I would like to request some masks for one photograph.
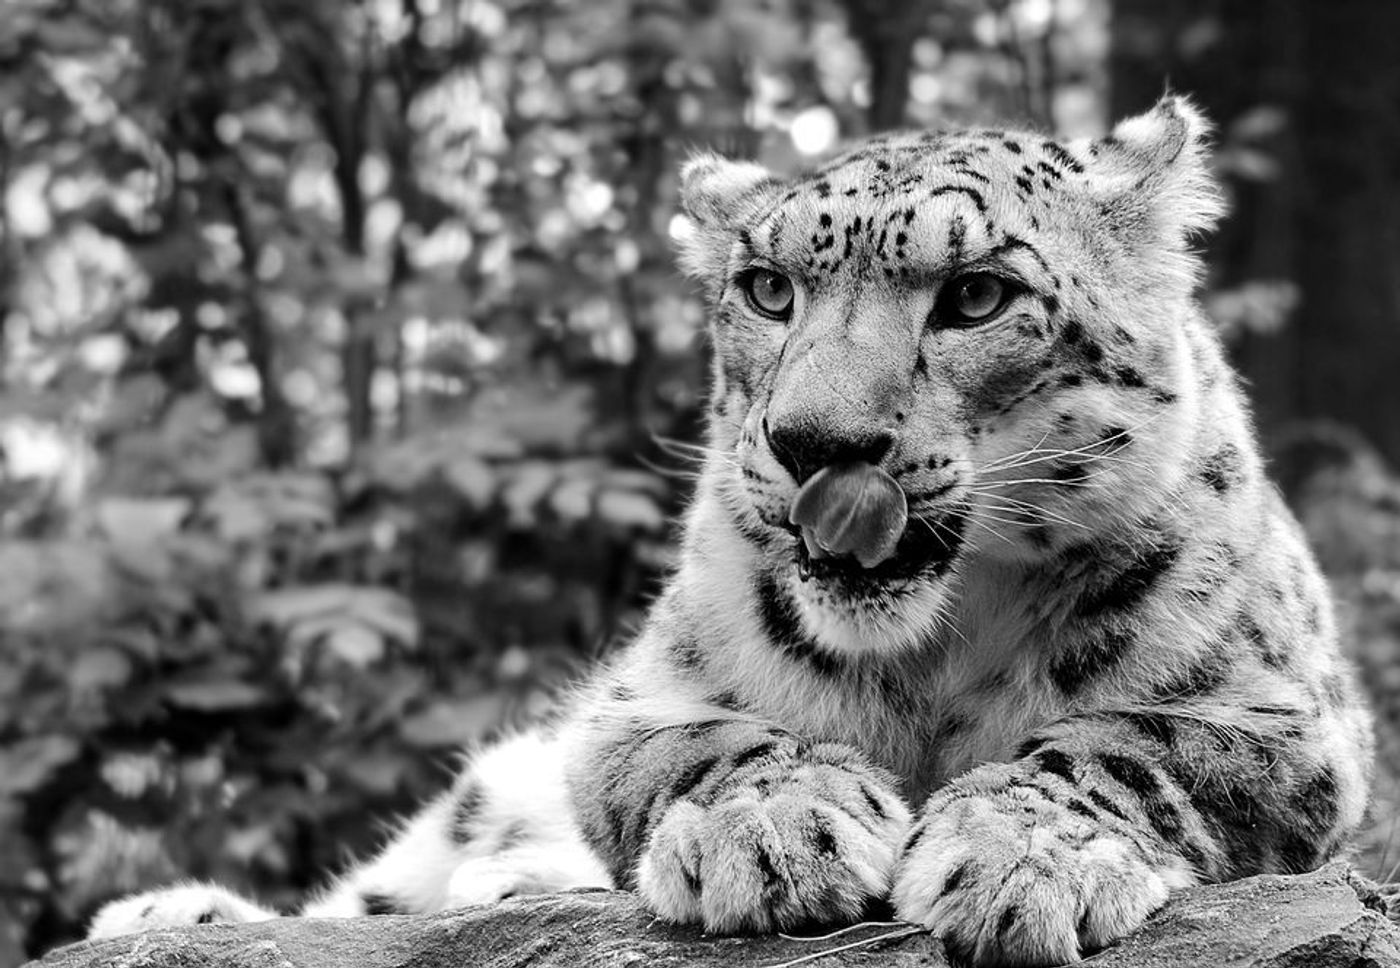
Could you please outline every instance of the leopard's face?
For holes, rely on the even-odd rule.
[[[811,639],[836,652],[895,651],[929,639],[957,594],[960,576],[981,563],[1045,559],[1153,500],[1173,449],[1181,445],[1196,378],[1182,320],[1189,315],[1189,284],[1169,267],[1133,269],[1141,254],[1126,240],[1094,235],[1104,207],[1084,163],[1059,145],[992,132],[943,138],[910,136],[867,146],[796,184],[759,182],[741,224],[708,241],[716,359],[713,444],[729,456],[713,464],[724,500],[742,535],[763,554],[774,587]],[[826,472],[854,467],[903,499],[902,531],[874,556],[825,552],[792,513],[803,488]]]

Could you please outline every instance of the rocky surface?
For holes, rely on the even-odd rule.
[[[183,968],[196,965],[220,968],[401,968],[459,968],[626,968],[637,965],[791,968],[878,965],[890,968],[949,966],[939,942],[926,932],[900,925],[868,925],[821,938],[718,937],[656,921],[630,893],[592,892],[517,898],[498,905],[437,915],[336,920],[292,919],[244,925],[209,925],[153,932],[64,947],[31,964],[35,968]],[[1088,959],[1095,968],[1400,968],[1400,930],[1383,914],[1386,905],[1374,888],[1336,864],[1307,875],[1262,877],[1184,892],[1131,938]]]

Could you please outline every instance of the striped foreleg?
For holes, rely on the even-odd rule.
[[[1365,787],[1360,775],[1342,775],[1328,760],[1317,721],[1307,721],[1300,710],[1256,706],[1251,710],[1219,709],[1215,718],[1197,709],[1106,714],[1065,721],[1028,740],[1013,763],[979,766],[931,796],[903,848],[893,896],[900,917],[938,929],[956,952],[978,964],[1060,964],[1126,935],[1164,902],[1173,888],[1261,872],[1309,870],[1332,854],[1361,813]]]
[[[858,917],[868,900],[885,897],[897,851],[910,818],[889,777],[846,746],[806,742],[761,723],[739,719],[720,720],[654,727],[638,722],[594,724],[590,752],[571,774],[578,813],[586,837],[608,864],[618,884],[636,886],[656,913],[677,922],[698,922],[713,930],[768,930],[812,922],[844,922]]]

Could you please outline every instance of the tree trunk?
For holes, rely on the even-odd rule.
[[[870,130],[877,132],[899,127],[906,123],[913,45],[927,23],[932,4],[925,0],[906,2],[902,0],[843,0],[849,28],[859,43],[871,72],[871,101],[867,113]]]
[[[357,260],[365,255],[364,229],[367,204],[359,183],[359,171],[366,152],[373,81],[368,37],[363,37],[357,57],[345,54],[331,38],[333,24],[319,21],[309,12],[307,23],[314,37],[318,31],[328,39],[324,46],[305,40],[296,49],[316,93],[315,114],[327,143],[333,148],[335,156],[332,174],[341,208],[341,242],[346,254]],[[347,404],[346,418],[348,438],[352,449],[370,438],[374,421],[371,392],[377,361],[375,333],[368,323],[365,302],[358,296],[347,299],[342,309],[346,321],[344,341],[341,348],[342,382]]]
[[[1306,416],[1330,415],[1355,425],[1393,461],[1400,461],[1400,213],[1400,3],[1369,0],[1316,0],[1305,5],[1300,93],[1295,114],[1300,132],[1297,277],[1304,297],[1298,321],[1300,409]]]
[[[224,198],[243,259],[243,287],[240,325],[249,361],[259,378],[261,404],[257,425],[260,449],[264,462],[271,468],[288,466],[295,461],[298,450],[296,417],[282,390],[277,366],[275,335],[264,311],[257,276],[257,264],[260,248],[246,203],[237,184],[230,180],[224,184]]]
[[[1226,146],[1239,142],[1230,126],[1257,108],[1282,110],[1287,125],[1277,133],[1249,138],[1248,146],[1269,156],[1278,166],[1273,176],[1248,179],[1227,171],[1233,211],[1210,247],[1213,286],[1228,287],[1252,280],[1289,279],[1299,287],[1300,304],[1281,334],[1245,333],[1231,349],[1250,385],[1263,429],[1270,434],[1299,419],[1331,418],[1354,425],[1394,461],[1400,460],[1400,407],[1400,289],[1393,270],[1400,255],[1400,4],[1352,0],[1224,0],[1206,7],[1183,0],[1118,0],[1114,9],[1111,109],[1115,117],[1143,110],[1170,85],[1197,98],[1220,127]]]

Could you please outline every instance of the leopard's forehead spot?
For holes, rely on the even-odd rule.
[[[898,279],[936,273],[999,244],[1007,228],[1022,236],[1040,231],[1049,199],[1063,199],[1062,188],[1084,173],[1083,165],[1065,146],[1033,135],[1000,131],[892,135],[877,139],[841,156],[789,187],[747,237],[755,250],[816,281],[846,270]]]
[[[868,142],[833,159],[803,183],[817,189],[822,181],[844,181],[843,192],[858,195],[862,187],[878,192],[915,174],[927,178],[973,174],[991,178],[1002,177],[1010,181],[1024,170],[1052,178],[1084,173],[1084,166],[1065,144],[1022,131],[976,130],[950,133],[932,132],[894,135]]]

